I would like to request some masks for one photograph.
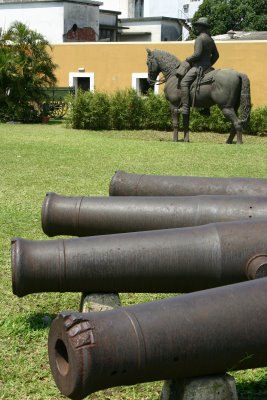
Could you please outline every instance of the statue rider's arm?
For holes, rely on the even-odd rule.
[[[211,66],[218,60],[219,56],[219,54],[216,46],[214,42],[214,49],[211,56]]]
[[[194,52],[192,56],[186,58],[186,61],[190,64],[194,63],[194,62],[199,60],[202,54],[203,46],[202,40],[200,36],[198,36],[195,41],[194,50]]]

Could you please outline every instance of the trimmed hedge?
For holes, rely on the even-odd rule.
[[[144,115],[143,120],[144,122],[143,129],[148,129],[159,130],[163,131],[172,129],[172,125],[171,114],[169,104],[164,95],[155,95],[153,91],[149,89],[147,97],[145,97],[143,101],[144,105]]]
[[[144,111],[143,102],[142,98],[138,95],[136,91],[129,89],[116,91],[113,95],[109,95],[110,107],[110,115],[111,125],[113,129],[120,130],[135,130],[142,129],[143,125],[143,121]]]
[[[93,93],[89,91],[82,91],[82,90],[78,92],[77,96],[70,96],[68,100],[70,104],[69,109],[67,116],[67,124],[73,128],[78,129],[99,130],[110,129],[110,102],[109,98],[105,93],[97,92]]]
[[[75,129],[104,130],[112,129],[119,130],[138,130],[142,129],[165,130],[172,130],[172,124],[171,115],[168,101],[163,94],[155,95],[151,89],[146,97],[140,97],[135,90],[129,89],[116,91],[113,95],[100,92],[91,92],[79,91],[76,96],[69,97],[70,108],[67,117],[67,124]],[[206,131],[210,131],[220,133],[228,133],[230,129],[230,124],[225,118],[217,106],[211,107],[211,113],[209,117],[201,115],[197,110],[192,110],[190,118],[190,129],[195,132]],[[250,121],[250,128],[248,133],[254,135],[264,135],[267,131],[267,106],[252,109]]]
[[[262,106],[264,107],[259,107],[254,109],[254,111],[252,108],[252,111],[250,119],[250,131],[249,133],[253,134],[262,135],[267,132],[267,106]]]

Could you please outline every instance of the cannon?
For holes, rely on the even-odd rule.
[[[267,272],[267,220],[224,222],[209,224],[202,226],[151,231],[66,239],[32,241],[19,238],[12,239],[12,275],[13,293],[20,297],[31,293],[44,292],[143,292],[189,292],[266,276]]]
[[[215,222],[260,218],[267,218],[267,196],[200,196],[178,197],[124,197],[71,197],[61,196],[54,193],[47,193],[42,206],[42,229],[49,236],[63,235],[82,236],[89,236],[129,232],[174,228],[194,226]]]
[[[49,361],[53,377],[60,391],[71,399],[79,400],[96,391],[116,386],[127,385],[156,380],[187,378],[224,373],[230,371],[267,366],[267,320],[266,316],[267,302],[267,278],[240,283],[143,304],[95,313],[76,313],[69,311],[60,313],[52,323],[49,334],[48,345]]]
[[[253,178],[214,178],[202,177],[180,176],[169,176],[147,175],[132,174],[121,171],[117,171],[110,182],[109,194],[112,196],[182,196],[205,195],[236,195],[241,196],[245,195],[256,196],[267,196],[267,179]]]

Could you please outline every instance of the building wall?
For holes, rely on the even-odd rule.
[[[99,14],[99,40],[103,41],[107,41],[116,42],[118,37],[118,33],[117,29],[118,25],[118,14],[113,12],[102,10]]]
[[[203,0],[166,0],[162,1],[158,0],[144,0],[144,17],[157,17],[162,16],[176,18],[192,18],[194,14],[197,10],[200,4],[202,4]],[[104,4],[100,8],[113,10],[117,11],[121,11],[121,18],[129,18],[134,17],[133,10],[134,0],[102,0]],[[188,11],[184,13],[184,5],[188,5]]]
[[[59,86],[69,86],[69,73],[78,73],[78,68],[84,68],[85,73],[93,73],[94,79],[94,89],[108,92],[131,87],[133,73],[145,74],[147,72],[146,59],[146,48],[150,46],[151,49],[162,49],[174,54],[182,61],[193,52],[193,42],[161,42],[159,43],[92,43],[86,44],[78,43],[55,45],[53,49],[53,59],[59,66],[56,72]],[[267,41],[244,41],[240,42],[234,41],[229,42],[217,42],[220,57],[215,66],[217,68],[232,68],[249,76],[251,82],[252,102],[255,106],[266,104],[267,83],[265,67],[267,60]],[[161,91],[163,86],[159,86]]]
[[[127,40],[131,42],[140,41],[140,38],[143,36],[143,41],[159,42],[162,41],[174,41],[182,39],[182,27],[177,19],[173,19],[168,17],[149,17],[151,18],[138,19],[134,19],[130,18],[121,20],[123,26],[128,28],[124,29],[119,41],[125,41]],[[137,37],[137,33],[142,33],[146,33],[146,35],[138,35]]]
[[[177,22],[176,24],[170,21],[164,20],[162,24],[161,31],[161,41],[172,41],[181,40],[182,36],[182,29],[181,25]]]
[[[160,42],[161,40],[161,21],[157,22],[158,21],[144,21],[141,26],[139,23],[134,21],[132,23],[130,19],[125,23],[122,24],[130,28],[126,30],[125,31],[126,34],[132,33],[145,32],[150,32],[151,34],[151,41],[154,42]]]
[[[163,16],[167,17],[178,18],[178,9],[177,0],[166,0],[162,1],[148,0],[144,0],[144,17],[156,17]]]
[[[14,4],[1,4],[0,15],[0,26],[3,30],[7,30],[14,21],[19,21],[27,25],[30,29],[35,30],[42,34],[51,44],[62,43],[63,39],[64,21],[64,10],[63,3],[58,3],[36,3],[32,4],[28,3]]]
[[[124,34],[119,37],[119,42],[147,42],[151,42],[151,36],[152,36],[150,32],[145,32],[141,33],[137,33],[139,34],[137,35],[132,36],[131,34],[127,34],[127,33]],[[149,43],[147,44],[150,45]]]
[[[179,11],[179,18],[184,18],[191,19],[194,15],[196,11],[197,11],[199,7],[203,2],[203,0],[178,0],[177,3],[177,7]]]
[[[0,26],[3,30],[7,30],[13,21],[18,21],[27,25],[30,29],[35,30],[40,33],[52,44],[62,43],[66,38],[63,41],[63,34],[67,34],[76,23],[80,31],[75,33],[70,32],[70,40],[80,40],[75,37],[79,33],[83,40],[98,40],[99,34],[99,7],[86,4],[81,4],[62,2],[37,3],[29,3],[1,4],[0,13]],[[91,31],[91,38],[86,38],[86,28],[88,32],[88,27]]]
[[[100,6],[100,9],[108,10],[119,11],[121,12],[120,18],[129,18],[128,0],[101,0],[103,3],[104,4]]]
[[[80,4],[70,3],[64,2],[64,34],[70,31],[75,23],[78,27],[78,28],[84,30],[86,34],[86,29],[90,28],[92,39],[88,38],[89,41],[94,41],[98,40],[99,34],[99,7],[95,6],[91,6],[87,4]],[[85,39],[86,42],[86,36]]]

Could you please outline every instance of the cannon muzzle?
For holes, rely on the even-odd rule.
[[[111,196],[183,196],[206,195],[236,195],[241,196],[245,195],[256,196],[267,196],[267,179],[253,178],[215,178],[201,177],[179,176],[168,176],[146,175],[142,175],[126,173],[122,171],[117,171],[110,182],[110,187],[109,192]]]
[[[49,334],[48,346],[50,366],[55,381],[60,391],[71,399],[79,400],[96,391],[115,386],[130,385],[142,382],[176,378],[189,378],[214,374],[220,374],[229,371],[267,366],[267,320],[266,316],[267,302],[267,278],[257,280],[231,285],[144,304],[96,313],[82,313],[62,312],[52,323]]]
[[[224,222],[211,224],[195,227],[161,230],[59,240],[32,241],[18,238],[12,240],[12,263],[13,293],[19,296],[40,292],[161,292],[189,292],[242,281],[267,275],[267,220]]]
[[[194,226],[215,222],[260,218],[267,218],[267,196],[221,196],[217,195],[178,197],[137,197],[133,196],[109,197],[71,197],[61,196],[54,193],[48,193],[44,200],[42,208],[42,223],[43,231],[49,236],[61,235],[88,236],[162,229],[175,228]]]

